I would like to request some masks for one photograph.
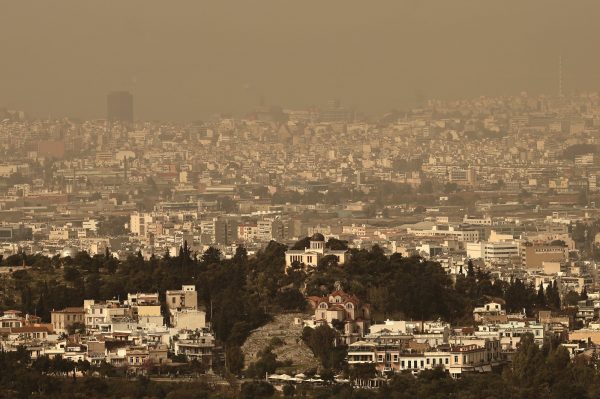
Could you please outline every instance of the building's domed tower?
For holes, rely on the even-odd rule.
[[[313,251],[323,254],[325,249],[325,239],[323,235],[319,233],[315,233],[310,239],[310,250]]]

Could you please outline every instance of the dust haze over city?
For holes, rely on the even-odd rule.
[[[595,1],[407,1],[119,1],[0,1],[0,390],[0,398],[412,398],[597,398],[600,391],[600,138],[599,2]]]
[[[523,92],[556,94],[558,57],[562,55],[565,63],[564,76],[568,92],[598,90],[600,63],[597,50],[600,28],[596,22],[600,7],[596,1],[578,1],[568,5],[563,1],[378,1],[376,6],[359,1],[227,1],[221,2],[179,1],[174,4],[154,1],[90,2],[60,0],[53,3],[33,1],[6,2],[0,15],[0,29],[4,61],[0,64],[0,104],[27,111],[38,117],[50,115],[84,118],[104,117],[103,100],[107,90],[130,90],[136,93],[136,119],[192,121],[218,113],[244,114],[257,105],[260,95],[271,105],[300,107],[323,105],[333,97],[372,116],[417,105],[429,98],[462,98],[483,95],[509,95]]]

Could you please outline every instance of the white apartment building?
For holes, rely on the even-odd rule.
[[[466,246],[467,256],[472,259],[482,259],[487,263],[508,263],[512,261],[520,260],[520,246],[517,241],[491,242],[484,241],[480,242],[467,243]]]
[[[146,236],[147,232],[147,228],[148,224],[152,223],[153,219],[152,215],[149,213],[141,213],[135,212],[130,215],[130,223],[129,227],[132,234],[142,236]]]
[[[258,238],[258,233],[259,227],[254,223],[246,223],[238,225],[238,239],[245,241],[254,241]]]
[[[82,228],[86,230],[90,230],[91,231],[96,232],[98,227],[98,221],[94,219],[90,219],[82,222]]]
[[[363,237],[367,235],[367,226],[364,224],[359,225],[353,224],[351,225],[346,225],[342,227],[342,234],[353,235],[360,237]]]
[[[422,228],[408,227],[407,232],[417,237],[427,237],[444,238],[456,240],[460,242],[476,242],[480,240],[480,233],[479,229],[470,226],[460,225],[434,225],[430,228]]]
[[[474,225],[491,226],[492,224],[492,218],[490,217],[484,217],[480,218],[474,217],[467,215],[465,215],[463,219],[463,223]]]
[[[536,322],[520,321],[509,321],[508,323],[494,324],[485,324],[478,327],[478,331],[474,333],[476,337],[491,339],[499,339],[503,350],[515,349],[519,343],[522,336],[526,334],[532,334],[536,343],[541,347],[544,341],[545,333],[544,325]]]

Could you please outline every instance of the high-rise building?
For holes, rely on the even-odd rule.
[[[340,101],[336,99],[332,100],[329,100],[326,107],[321,111],[321,120],[324,122],[342,122],[348,120],[349,113],[347,109],[341,105]]]
[[[107,119],[110,121],[133,122],[133,96],[130,92],[124,91],[113,91],[108,94],[107,99]]]
[[[200,227],[201,229],[201,242],[209,244],[216,244],[227,245],[233,243],[238,237],[238,224],[235,220],[224,218],[216,218],[206,221],[201,221]]]

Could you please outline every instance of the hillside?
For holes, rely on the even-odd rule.
[[[275,337],[279,338],[284,343],[281,345],[274,345],[273,353],[277,354],[277,360],[284,362],[288,360],[292,362],[292,368],[297,372],[302,372],[309,369],[318,367],[319,361],[314,356],[311,350],[301,339],[302,326],[294,324],[294,319],[298,317],[306,317],[306,315],[299,313],[290,313],[288,314],[281,314],[274,317],[273,321],[257,329],[253,330],[242,347],[242,351],[245,358],[245,367],[256,360],[258,352],[268,346]]]

